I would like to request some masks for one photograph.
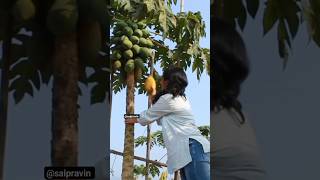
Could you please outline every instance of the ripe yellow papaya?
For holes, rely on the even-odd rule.
[[[155,95],[156,93],[156,82],[154,78],[152,77],[154,76],[149,76],[145,81],[144,85],[145,91],[148,91],[146,92],[150,95]]]
[[[161,174],[160,179],[158,180],[167,180],[168,176],[168,172],[167,171],[163,171]]]

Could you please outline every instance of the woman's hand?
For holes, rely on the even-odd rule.
[[[137,118],[126,118],[125,121],[126,124],[133,124],[138,123]]]

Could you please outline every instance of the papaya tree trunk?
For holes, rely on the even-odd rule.
[[[213,13],[212,12],[213,16],[213,17],[217,17],[222,18],[224,17],[224,0],[214,0],[213,3],[212,7],[213,11],[212,9]]]
[[[124,152],[122,168],[122,180],[133,180],[134,178],[133,172],[134,168],[134,125],[129,124],[125,124],[125,129],[124,148]],[[127,77],[126,81],[127,85],[126,104],[126,113],[129,114],[133,114],[134,112],[134,90],[135,92],[134,85],[134,71],[127,73]]]
[[[2,48],[3,56],[2,60],[3,66],[1,73],[1,79],[0,100],[0,180],[4,180],[4,171],[5,153],[6,141],[7,119],[8,104],[9,80],[9,71],[11,54],[10,50],[11,44],[11,39],[12,35],[11,24],[12,20],[10,15],[7,12],[5,17],[0,17],[0,24],[3,25],[4,30],[3,49]]]
[[[76,166],[78,162],[78,114],[77,110],[78,92],[78,59],[76,35],[77,34],[73,33],[55,39],[55,49],[53,63],[53,76],[54,78],[53,83],[52,106],[53,110],[52,115],[52,142],[51,160],[53,166]]]

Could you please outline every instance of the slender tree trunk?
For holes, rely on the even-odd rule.
[[[147,161],[146,162],[146,171],[145,180],[148,180],[149,174],[149,164],[148,160],[150,159],[151,143],[151,125],[149,125],[151,124],[147,125],[147,142],[146,157]],[[150,63],[150,75],[153,75],[154,73],[154,62],[155,54],[153,51]],[[150,108],[152,104],[152,98],[149,94],[148,99],[148,108]]]
[[[3,59],[2,57],[3,67],[1,73],[1,79],[0,100],[0,180],[4,180],[4,171],[5,153],[6,141],[7,119],[8,104],[9,80],[9,69],[10,65],[11,53],[10,49],[11,45],[12,29],[11,31],[12,24],[11,26],[12,19],[11,17],[7,12],[5,17],[0,17],[2,22],[0,24],[6,26],[0,28],[5,28],[3,43]]]
[[[124,151],[124,152],[122,168],[122,180],[133,180],[134,178],[133,172],[134,166],[134,125],[128,124],[126,124],[125,127]],[[126,106],[126,113],[129,114],[133,114],[134,112],[134,90],[135,92],[134,85],[134,71],[127,73],[127,79],[126,81],[127,85]]]
[[[78,162],[78,114],[77,110],[78,92],[78,59],[76,35],[77,34],[73,33],[61,37],[57,37],[55,41],[55,50],[53,62],[53,71],[54,79],[53,83],[52,106],[53,110],[52,115],[52,145],[51,158],[53,166],[76,166]]]

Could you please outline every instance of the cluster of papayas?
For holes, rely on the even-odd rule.
[[[111,42],[113,46],[112,49],[112,53],[111,58],[113,62],[113,66],[114,70],[120,70],[122,66],[127,73],[134,71],[136,80],[141,78],[143,74],[144,65],[147,61],[147,58],[152,55],[152,51],[153,43],[150,37],[150,34],[146,26],[147,25],[142,22],[123,21],[119,21],[115,23],[113,31],[113,35],[111,38]]]

